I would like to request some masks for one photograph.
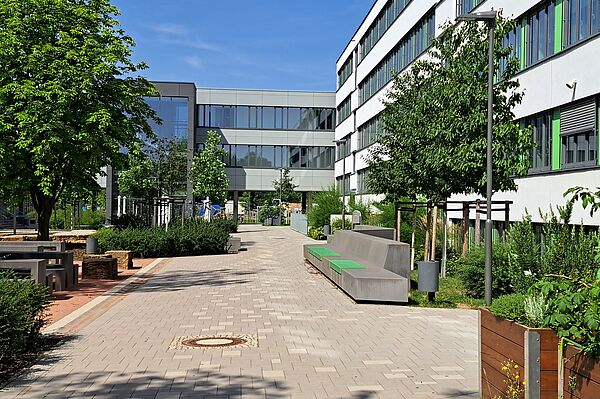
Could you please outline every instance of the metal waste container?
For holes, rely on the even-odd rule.
[[[91,237],[91,236],[86,238],[86,253],[89,254],[96,254],[97,252],[98,239],[95,237]]]
[[[329,226],[328,224],[323,226],[323,233],[326,237],[327,236],[331,234],[330,224]]]
[[[427,292],[434,293],[439,291],[439,285],[440,261],[418,261],[418,290],[422,292]]]

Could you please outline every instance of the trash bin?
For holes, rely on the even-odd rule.
[[[323,234],[326,236],[330,235],[331,233],[330,225],[324,225],[323,228]]]
[[[422,292],[426,292],[433,293],[439,291],[439,285],[440,261],[418,261],[418,290]]]
[[[86,253],[89,254],[96,254],[97,252],[98,239],[95,237],[87,237],[86,242]]]

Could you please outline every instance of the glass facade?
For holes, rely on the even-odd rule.
[[[158,139],[183,139],[187,140],[189,124],[188,98],[162,96],[164,97],[146,97],[145,100],[149,106],[153,109],[162,121],[161,125],[156,124],[153,120],[148,122]]]
[[[362,60],[371,50],[392,24],[402,12],[411,2],[413,0],[388,0],[388,1],[369,28],[360,42],[360,59]]]
[[[370,146],[376,142],[383,131],[381,118],[379,114],[377,116],[371,119],[362,125],[358,129],[359,134],[358,137],[358,148],[362,149]]]
[[[500,76],[503,76],[506,69],[508,65],[509,59],[516,59],[520,61],[521,56],[522,38],[522,30],[521,26],[517,26],[514,30],[510,32],[507,36],[503,38],[503,47],[512,49],[510,55],[507,59],[503,57],[500,61],[500,66],[499,68]]]
[[[336,160],[339,161],[349,156],[351,152],[351,143],[349,137],[344,140],[338,143],[337,142]]]
[[[368,181],[370,169],[364,169],[357,172],[358,186],[358,190],[356,191],[360,194],[369,194],[370,192],[368,185]]]
[[[323,131],[333,131],[335,127],[335,110],[328,108],[306,108],[228,105],[198,105],[198,127],[215,128],[248,129],[282,130]]]
[[[360,104],[362,104],[372,97],[377,92],[390,82],[395,73],[399,73],[410,64],[426,50],[430,46],[435,33],[435,12],[433,11],[426,14],[400,42],[379,64],[359,85],[359,92]]]
[[[484,0],[458,0],[458,15],[464,15],[469,13],[476,7],[486,1]]]
[[[279,168],[302,169],[318,169],[329,170],[333,169],[333,147],[278,146],[267,145],[223,144],[220,146],[227,152],[223,160],[228,167],[269,168],[277,169]],[[199,152],[204,148],[204,144],[198,144],[197,148]]]
[[[351,96],[349,96],[338,106],[337,111],[337,117],[338,123],[342,123],[345,120],[350,116],[352,111],[351,106]]]
[[[565,45],[569,46],[586,39],[591,36],[600,32],[600,0],[565,0],[564,6],[565,20]]]
[[[551,110],[550,112],[542,114],[529,118],[525,121],[525,125],[533,128],[533,138],[535,145],[534,149],[532,151],[532,158],[531,171],[545,171],[551,169],[552,153],[553,118],[553,113]]]
[[[526,21],[527,36],[526,49],[526,65],[530,66],[554,54],[555,26],[555,1],[553,0],[543,4],[528,15]]]
[[[342,86],[349,78],[352,75],[353,71],[353,55],[351,54],[344,64],[342,66],[338,73],[338,88]]]

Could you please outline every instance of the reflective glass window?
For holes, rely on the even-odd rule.
[[[301,163],[300,156],[300,147],[296,146],[290,146],[288,147],[289,151],[289,162],[288,167],[293,168],[300,168]]]
[[[236,166],[249,166],[248,159],[249,158],[248,153],[248,146],[246,145],[238,145],[240,144],[236,145]]]
[[[261,161],[259,166],[266,167],[273,167],[275,164],[275,147],[273,146],[262,146],[262,150]]]
[[[262,128],[267,129],[271,129],[275,128],[275,108],[273,107],[262,107],[262,119],[263,117],[262,124]]]
[[[296,130],[300,129],[301,121],[301,109],[299,108],[289,108],[288,111],[288,126],[290,130]]]
[[[238,106],[236,112],[236,127],[244,129],[245,128],[249,128],[250,126],[249,117],[250,113],[249,108],[248,106]]]

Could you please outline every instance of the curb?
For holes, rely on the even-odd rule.
[[[131,284],[138,282],[147,277],[149,272],[162,262],[165,258],[158,258],[148,265],[124,281],[115,286],[111,289],[78,309],[52,324],[43,330],[43,334],[47,335],[59,333],[61,329],[69,325],[75,321],[81,318],[88,313],[116,294],[125,290]]]

